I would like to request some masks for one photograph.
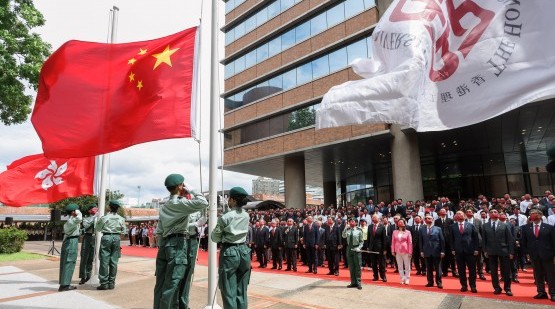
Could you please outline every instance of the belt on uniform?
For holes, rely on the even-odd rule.
[[[187,234],[181,233],[175,233],[173,234],[168,235],[164,238],[167,239],[174,238],[176,237],[188,239],[191,237]]]
[[[244,243],[222,243],[222,246],[230,247],[233,246],[240,246],[246,244]]]
[[[66,239],[70,239],[77,238],[80,236],[68,236],[70,237],[66,237]]]
[[[86,235],[91,235],[92,237],[93,233],[83,233]]]
[[[118,235],[121,233],[103,233],[103,235]]]

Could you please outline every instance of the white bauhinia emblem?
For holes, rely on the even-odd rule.
[[[63,183],[63,180],[61,176],[67,169],[67,162],[63,164],[58,167],[57,162],[51,159],[49,166],[45,169],[41,171],[36,174],[35,178],[42,179],[42,189],[47,190],[51,187]]]

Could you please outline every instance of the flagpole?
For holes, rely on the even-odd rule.
[[[103,216],[105,212],[106,196],[106,182],[108,171],[108,155],[104,154],[97,157],[97,162],[101,162],[100,183],[99,188],[97,193],[99,197],[98,204],[98,216],[97,220]],[[99,283],[99,279],[98,277],[100,264],[99,259],[99,255],[101,240],[101,234],[99,230],[95,230],[95,253],[93,274],[91,277],[90,284],[95,284],[95,285]],[[114,43],[116,39],[116,31],[117,19],[119,8],[115,6],[113,6],[111,18],[110,29],[110,43]]]
[[[219,118],[218,111],[219,98],[218,67],[218,55],[217,51],[218,45],[218,0],[211,0],[211,20],[210,59],[210,131],[209,154],[209,233],[208,241],[209,245],[208,250],[208,296],[206,308],[222,308],[216,303],[217,273],[217,246],[215,242],[211,241],[210,237],[216,225],[217,217],[217,193],[216,189],[217,169],[216,155],[218,154],[218,130],[217,126]]]

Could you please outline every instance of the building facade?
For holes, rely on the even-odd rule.
[[[319,130],[314,130],[315,115],[323,96],[332,86],[360,78],[349,66],[352,60],[372,55],[372,31],[391,0],[277,0],[271,1],[249,0],[228,0],[226,4],[225,24],[222,29],[225,34],[224,120],[224,169],[284,180],[286,207],[304,207],[306,185],[323,187],[325,204],[352,203],[369,199],[388,201],[393,198],[408,200],[429,199],[439,196],[448,196],[455,199],[473,197],[477,195],[500,196],[507,192],[516,197],[528,192],[537,195],[553,188],[553,175],[544,171],[547,161],[546,148],[555,143],[552,120],[554,115],[553,100],[530,104],[491,120],[463,128],[439,132],[420,133],[392,124],[355,125]]]

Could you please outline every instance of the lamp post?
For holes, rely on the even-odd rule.
[[[139,208],[140,204],[140,200],[141,186],[139,186],[141,185],[137,186],[138,190],[138,198],[137,205]]]

